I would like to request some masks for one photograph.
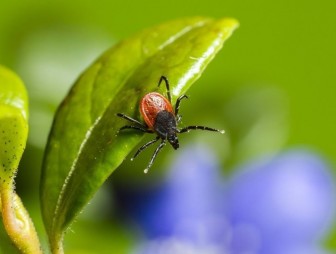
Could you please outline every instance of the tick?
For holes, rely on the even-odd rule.
[[[118,113],[117,116],[125,119],[136,125],[127,125],[122,127],[119,131],[126,129],[132,129],[143,132],[156,134],[156,138],[152,140],[140,147],[131,159],[132,160],[138,156],[143,151],[151,145],[161,139],[161,142],[154,152],[148,165],[144,171],[146,174],[148,171],[158,154],[168,141],[175,150],[179,148],[178,134],[188,132],[191,130],[204,130],[222,133],[225,131],[203,126],[189,126],[179,129],[178,124],[181,120],[179,113],[180,102],[184,99],[189,97],[185,95],[181,95],[177,100],[174,109],[171,102],[170,86],[168,80],[165,76],[161,76],[158,86],[164,81],[167,89],[167,98],[161,94],[156,92],[152,92],[145,95],[140,102],[140,112],[145,122],[145,124],[122,113]]]

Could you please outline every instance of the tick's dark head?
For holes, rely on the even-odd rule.
[[[163,139],[166,139],[172,146],[175,149],[179,148],[179,144],[177,136],[177,132],[176,121],[174,114],[165,110],[163,110],[158,113],[156,118],[155,120],[154,129],[157,134]]]
[[[172,146],[175,150],[179,148],[179,142],[178,138],[176,134],[176,131],[175,130],[173,131],[168,135],[167,139],[168,141]]]

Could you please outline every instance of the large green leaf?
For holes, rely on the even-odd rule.
[[[117,134],[118,129],[126,123],[115,116],[117,112],[123,112],[139,120],[138,104],[141,97],[148,92],[157,90],[157,84],[161,75],[168,77],[171,84],[172,100],[175,101],[178,96],[186,91],[199,76],[237,26],[237,22],[232,19],[211,20],[207,18],[195,17],[169,22],[144,31],[118,44],[108,51],[88,68],[77,81],[57,111],[45,154],[42,176],[41,193],[42,211],[45,224],[53,250],[61,248],[60,244],[64,231],[111,173],[120,165],[127,155],[142,138],[142,134],[131,132]]]

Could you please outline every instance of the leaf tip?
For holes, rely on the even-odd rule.
[[[223,18],[219,20],[219,23],[223,24],[223,26],[231,28],[232,32],[233,31],[239,27],[240,25],[238,20],[234,18],[230,18],[231,17],[227,18]]]

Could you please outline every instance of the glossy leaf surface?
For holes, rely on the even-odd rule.
[[[50,136],[44,160],[41,189],[42,212],[47,231],[52,245],[59,245],[64,231],[87,203],[110,174],[120,165],[127,155],[139,142],[143,135],[135,132],[116,133],[124,125],[125,121],[116,117],[116,113],[121,112],[140,120],[138,105],[139,101],[143,95],[149,92],[158,90],[157,85],[160,75],[165,75],[169,80],[171,84],[172,101],[185,92],[199,76],[237,26],[237,22],[232,19],[213,20],[199,17],[172,21],[144,31],[128,39],[121,42],[105,53],[82,74],[58,109]],[[161,87],[160,92],[166,91]]]
[[[28,100],[26,90],[21,80],[12,72],[4,67],[0,66],[0,163],[0,188],[6,188],[12,184],[23,152],[25,147],[28,133],[28,124],[27,120],[28,114]]]

